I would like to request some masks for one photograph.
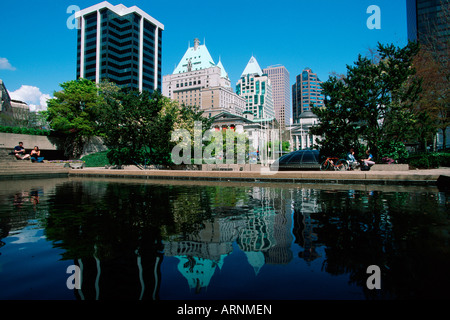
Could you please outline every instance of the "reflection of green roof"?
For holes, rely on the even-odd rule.
[[[183,57],[174,71],[173,74],[183,73],[188,72],[188,66],[189,60],[192,67],[191,71],[206,69],[215,66],[215,64],[206,46],[204,45],[199,45],[197,38],[194,47],[189,47],[185,53]],[[223,66],[222,69],[224,71]]]

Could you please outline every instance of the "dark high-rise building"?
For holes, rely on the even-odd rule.
[[[297,75],[296,81],[292,86],[292,90],[293,120],[294,124],[298,122],[300,115],[304,112],[311,111],[311,105],[318,107],[324,107],[324,96],[322,93],[322,86],[321,88],[322,81],[318,78],[317,74],[313,73],[310,68],[305,68],[301,74]]]
[[[450,35],[449,14],[449,0],[407,0],[407,23],[408,39],[412,41],[416,41],[423,44],[430,44],[431,41],[435,45],[439,43],[442,44],[447,44]]]
[[[104,79],[111,81],[122,87],[152,91],[157,90],[161,91],[162,83],[161,73],[162,51],[162,33],[164,26],[145,12],[135,6],[128,8],[120,4],[114,6],[106,1],[77,12],[75,16],[78,20],[77,57],[77,78],[84,78],[92,80],[98,83]]]

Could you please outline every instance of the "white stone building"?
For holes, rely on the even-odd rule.
[[[234,114],[242,115],[245,105],[245,100],[234,93],[231,88],[231,82],[225,69],[221,61],[216,64],[212,58],[206,46],[200,44],[199,40],[195,38],[193,47],[189,47],[175,69],[173,73],[163,77],[162,91],[163,95],[177,101],[181,104],[199,106],[206,117],[212,117],[224,111]]]
[[[290,144],[292,150],[310,149],[314,147],[316,137],[309,132],[311,127],[316,124],[317,124],[319,120],[317,116],[310,111],[305,111],[300,115],[295,123],[285,129],[289,130],[291,139]]]

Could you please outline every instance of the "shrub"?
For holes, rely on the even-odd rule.
[[[388,140],[383,141],[378,144],[380,159],[384,157],[392,158],[400,163],[404,162],[408,155],[408,153],[405,146],[403,142],[398,141],[396,142]]]
[[[103,167],[107,165],[110,165],[110,163],[107,156],[108,151],[101,151],[103,152],[99,152],[92,154],[91,154],[84,156],[81,160],[85,162],[85,167]]]
[[[450,166],[450,153],[424,153],[411,155],[407,158],[407,163],[411,166],[415,168],[424,169],[429,169],[433,168],[446,167]]]
[[[7,133],[21,134],[34,135],[42,135],[47,136],[51,133],[49,132],[51,131],[47,130],[32,128],[15,127],[5,126],[0,126],[0,132]]]

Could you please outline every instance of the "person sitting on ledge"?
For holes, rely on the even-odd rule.
[[[373,161],[373,156],[374,155],[370,154],[370,150],[366,150],[367,159],[362,159],[361,161],[363,162],[364,166],[370,167],[374,165],[375,163],[375,161]]]
[[[35,146],[33,150],[32,150],[30,155],[31,157],[31,161],[34,162],[43,162],[44,158],[45,157],[40,157],[40,151],[38,146]]]
[[[348,160],[350,170],[352,170],[356,169],[359,164],[354,155],[354,153],[355,153],[353,148],[352,147],[349,151],[349,153],[347,155],[347,162]]]
[[[30,155],[25,153],[25,149],[23,146],[23,142],[19,142],[19,144],[18,145],[14,147],[14,153],[16,158],[20,160],[24,160],[30,158]]]

